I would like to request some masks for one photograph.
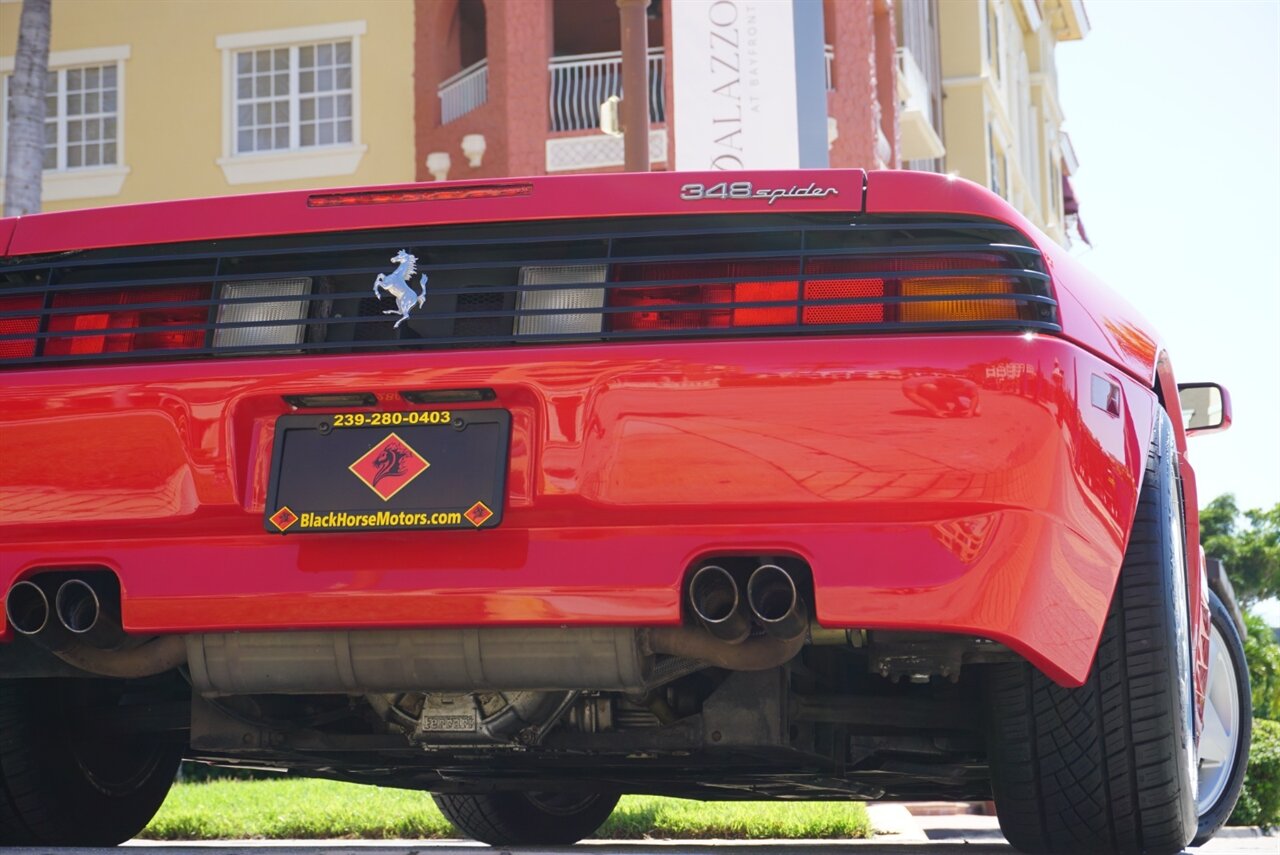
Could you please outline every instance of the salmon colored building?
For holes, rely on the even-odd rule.
[[[415,74],[417,179],[426,180],[620,170],[623,163],[623,140],[599,132],[599,104],[619,91],[621,75],[619,12],[613,0],[415,0]],[[896,167],[900,162],[898,150],[894,5],[890,0],[824,0],[829,140],[832,167]],[[680,80],[672,65],[672,38],[668,0],[653,0],[649,7],[650,160],[656,170],[680,165],[671,108]]]

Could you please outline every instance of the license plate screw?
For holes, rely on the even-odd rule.
[[[455,430],[460,431],[465,428],[465,424],[464,420],[460,417],[455,417],[452,421],[452,426]]]
[[[317,430],[323,435],[328,435],[332,430],[332,424],[327,421],[322,421],[317,426]]]

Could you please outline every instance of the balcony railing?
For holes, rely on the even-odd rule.
[[[599,108],[601,103],[613,95],[621,95],[621,52],[613,52],[553,57],[549,64],[550,77],[550,130],[555,131],[579,131],[595,129],[599,126]],[[648,55],[648,69],[650,122],[665,122],[664,57],[662,47],[650,48]]]
[[[486,58],[466,68],[439,84],[438,93],[441,104],[441,123],[446,124],[476,109],[487,101],[487,89],[488,71]]]

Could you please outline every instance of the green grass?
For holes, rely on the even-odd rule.
[[[265,839],[396,839],[446,838],[462,836],[441,815],[426,793],[316,780],[283,779],[255,781],[219,781],[175,785],[160,811],[140,837],[160,840]],[[597,836],[609,839],[673,838],[677,839],[846,838],[869,837],[873,831],[862,803],[702,802],[642,796],[626,796]]]

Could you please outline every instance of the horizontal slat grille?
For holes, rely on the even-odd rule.
[[[774,214],[430,227],[92,251],[0,260],[0,366],[246,355],[324,353],[660,339],[986,329],[1058,331],[1056,306],[1040,254],[1021,233],[994,222],[928,217],[900,218]],[[417,257],[417,272],[405,277],[417,293],[421,274],[428,277],[423,306],[414,305],[402,324],[392,296],[372,290],[376,276],[396,269],[389,259],[401,248]],[[531,270],[599,270],[598,282],[567,275],[562,280],[520,273]],[[568,289],[587,295],[579,305],[542,307],[548,297]],[[559,318],[588,331],[529,332]]]

